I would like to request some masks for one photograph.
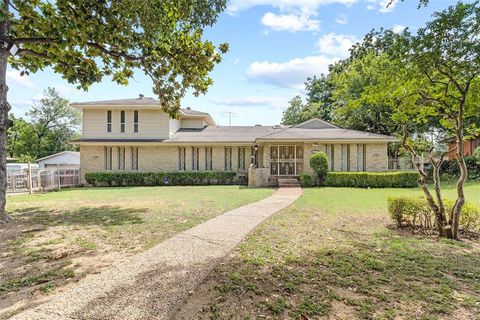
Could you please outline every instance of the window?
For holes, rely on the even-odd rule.
[[[329,169],[330,171],[334,171],[335,166],[334,159],[334,145],[330,144],[327,144],[326,147],[326,152],[329,163]]]
[[[232,148],[225,148],[225,171],[232,171]]]
[[[350,146],[346,144],[342,144],[341,147],[341,171],[350,171]]]
[[[194,171],[198,171],[199,169],[199,148],[195,147],[192,147],[192,170]]]
[[[251,147],[251,164],[252,164],[256,165],[255,161],[256,157],[255,152],[255,147]]]
[[[125,131],[125,111],[122,110],[120,113],[120,130],[123,134]]]
[[[186,165],[185,161],[186,157],[186,148],[179,148],[179,159],[178,170],[184,171],[186,169]]]
[[[245,161],[246,149],[241,147],[239,147],[238,150],[238,169],[241,171],[245,171]]]
[[[132,147],[131,150],[131,168],[133,171],[137,171],[138,169],[138,147]]]
[[[104,165],[105,163],[104,168],[106,170],[112,170],[112,147],[104,147],[104,152],[105,158]]]
[[[125,170],[125,147],[118,147],[117,151],[118,157],[118,170]]]
[[[362,172],[366,170],[366,146],[363,144],[358,144],[357,147],[357,171],[358,171]]]
[[[134,113],[134,132],[137,133],[139,129],[139,111],[135,110]]]
[[[205,150],[205,169],[211,171],[212,169],[212,148],[210,147],[206,147]]]
[[[107,132],[112,132],[112,112],[113,111],[109,110],[107,112]]]

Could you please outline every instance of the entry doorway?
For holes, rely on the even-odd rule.
[[[282,176],[300,175],[303,170],[303,145],[275,145],[270,147],[270,161],[271,175]]]

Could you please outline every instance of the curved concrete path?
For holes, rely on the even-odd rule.
[[[284,188],[277,191],[271,196],[262,200],[230,211],[168,239],[155,247],[101,273],[87,277],[71,289],[54,296],[51,300],[37,307],[16,315],[13,319],[59,320],[72,319],[140,319],[144,320],[155,319],[169,319],[174,313],[177,307],[206,277],[235,246],[241,242],[248,233],[272,215],[293,203],[302,193],[301,188]]]

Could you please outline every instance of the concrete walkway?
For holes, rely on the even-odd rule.
[[[155,247],[105,271],[96,275],[88,276],[71,289],[54,296],[46,303],[17,315],[13,319],[57,320],[74,319],[143,319],[169,319],[176,310],[177,306],[188,296],[189,292],[195,289],[232,249],[243,240],[245,236],[261,223],[272,215],[291,204],[302,194],[301,188],[284,188],[277,191],[271,196],[260,201],[235,209],[179,234],[163,242]]]

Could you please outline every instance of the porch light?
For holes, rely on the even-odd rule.
[[[312,147],[313,146],[315,148],[319,147],[318,146],[318,144],[317,143],[313,143]]]
[[[258,146],[256,144],[254,147],[255,152],[256,151],[258,151]]]

